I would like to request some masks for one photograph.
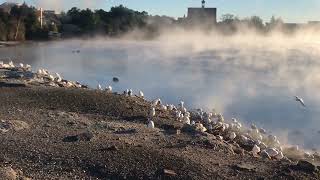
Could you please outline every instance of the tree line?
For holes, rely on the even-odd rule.
[[[40,23],[39,23],[35,8],[27,6],[28,5],[24,4],[20,6],[16,6],[12,7],[10,13],[0,11],[0,40],[3,41],[7,41],[22,40],[36,38],[41,36],[41,34],[45,34],[45,33],[40,27]]]
[[[39,17],[39,13],[36,8],[23,4],[24,5],[12,7],[10,13],[0,12],[0,41],[15,40],[27,40],[44,39],[48,38],[48,31],[57,32],[61,33],[65,36],[91,36],[98,34],[112,36],[117,36],[135,29],[139,29],[142,30],[148,34],[156,34],[162,27],[172,27],[181,26],[181,22],[170,17],[164,16],[150,16],[146,11],[140,12],[121,6],[112,7],[109,11],[102,10],[80,9],[75,7],[58,15],[54,15],[55,23],[44,24],[41,28]],[[244,27],[255,29],[258,32],[269,32],[283,25],[283,21],[279,18],[272,17],[269,23],[264,23],[262,19],[257,16],[241,19],[231,14],[226,14],[221,16],[221,21],[216,25],[217,30],[226,33],[236,33]]]

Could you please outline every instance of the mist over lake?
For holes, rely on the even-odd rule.
[[[182,99],[189,108],[214,109],[218,112],[222,112],[227,119],[235,117],[249,124],[254,123],[275,133],[284,143],[297,144],[309,149],[320,147],[319,133],[320,111],[320,95],[318,91],[320,87],[320,57],[319,44],[316,40],[291,38],[280,38],[274,37],[264,38],[255,36],[244,38],[240,36],[225,38],[215,36],[187,35],[174,34],[151,41],[117,40],[99,38],[86,40],[73,40],[29,43],[14,47],[0,48],[0,59],[11,59],[16,63],[20,62],[32,65],[34,72],[39,68],[44,68],[54,72],[59,72],[64,78],[87,84],[94,89],[100,82],[104,87],[111,85],[119,94],[126,89],[133,89],[136,94],[141,89],[148,99],[162,98],[163,102],[177,104]],[[294,96],[302,97],[306,104],[306,109],[295,101]],[[116,83],[112,82],[112,77],[118,77],[120,81]],[[80,53],[74,53],[75,50],[80,50]]]

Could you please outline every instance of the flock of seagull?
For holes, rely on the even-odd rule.
[[[157,99],[149,103],[151,103],[147,126],[149,128],[155,128],[156,115],[159,110],[168,112],[174,116],[175,120],[192,127],[197,131],[210,133],[215,135],[220,140],[231,142],[235,142],[244,147],[250,147],[253,154],[272,159],[280,160],[286,158],[286,154],[298,154],[303,152],[305,157],[312,159],[314,155],[301,151],[298,146],[289,147],[283,146],[275,135],[268,134],[266,130],[262,128],[258,128],[254,123],[249,128],[245,127],[241,122],[234,118],[229,121],[225,120],[222,114],[218,114],[215,112],[207,112],[200,109],[188,111],[183,100],[176,106],[172,104],[163,104],[160,99]],[[72,87],[81,88],[80,82],[73,83],[70,81],[63,80],[60,74],[56,73],[52,74],[46,69],[39,69],[35,74],[43,78],[47,78],[49,81],[66,85],[62,87]],[[14,62],[10,61],[7,65],[0,60],[0,69],[6,69],[15,68]],[[97,90],[112,93],[113,89],[111,85],[104,88],[99,83],[97,86]],[[134,96],[134,93],[132,89],[126,89],[123,93],[126,97]],[[31,66],[27,64],[25,65],[20,63],[18,67],[26,70],[31,71]],[[302,98],[296,96],[295,100],[305,107],[306,106]],[[140,90],[136,96],[144,99],[144,93]]]

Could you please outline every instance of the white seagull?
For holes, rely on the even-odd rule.
[[[142,98],[144,98],[144,93],[141,91],[139,91],[139,96]]]
[[[112,92],[112,86],[107,86],[105,90],[108,92]]]
[[[133,96],[133,90],[131,88],[128,92],[129,97],[130,96]]]
[[[156,113],[155,108],[151,108],[149,114],[150,118],[154,117]]]
[[[101,85],[99,83],[97,86],[97,90],[103,91],[101,90],[103,90]]]
[[[306,107],[306,106],[302,98],[300,98],[297,96],[295,96],[295,100],[298,102],[300,102],[302,106]]]
[[[155,128],[155,125],[153,121],[151,119],[148,123],[147,127],[153,129]]]

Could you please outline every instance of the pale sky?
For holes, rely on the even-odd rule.
[[[269,20],[272,15],[279,16],[283,18],[287,22],[303,22],[320,20],[320,0],[207,0],[207,7],[218,7],[218,15],[219,19],[222,14],[230,13],[242,17],[246,17],[254,15],[257,15],[261,17],[265,20]],[[103,9],[108,10],[113,6],[122,4],[127,7],[135,10],[146,11],[150,14],[156,15],[166,15],[174,17],[181,17],[187,13],[187,7],[201,7],[201,0],[161,0],[157,1],[153,0],[25,0],[29,4],[30,4],[47,9],[62,10],[67,10],[75,6],[81,8]],[[9,1],[22,2],[24,0],[8,0]],[[0,4],[6,1],[6,0],[0,0]]]

